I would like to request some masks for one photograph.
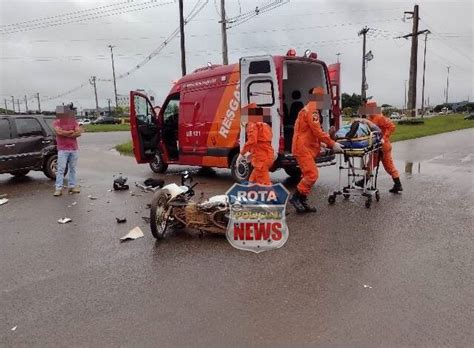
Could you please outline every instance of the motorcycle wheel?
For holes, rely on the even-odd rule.
[[[166,215],[169,207],[168,203],[170,195],[169,190],[163,189],[165,190],[160,190],[154,193],[151,203],[150,212],[150,226],[152,234],[156,239],[163,239],[167,228],[168,223],[168,219]]]

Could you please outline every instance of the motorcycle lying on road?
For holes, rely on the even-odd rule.
[[[202,232],[221,234],[225,234],[229,220],[230,212],[230,206],[226,195],[220,195],[214,196],[203,202],[196,202],[191,199],[195,196],[194,189],[198,183],[192,184],[192,177],[187,171],[182,174],[181,181],[181,186],[174,183],[165,186],[161,189],[154,193],[150,209],[150,226],[153,236],[157,239],[162,239],[168,229],[178,229],[189,228],[198,230]]]

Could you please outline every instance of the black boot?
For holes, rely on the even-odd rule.
[[[393,188],[389,190],[389,192],[394,193],[398,193],[402,191],[403,191],[403,189],[399,178],[393,178],[394,184]]]
[[[307,201],[307,196],[301,196],[301,202],[305,210],[305,212],[310,212],[314,213],[318,211],[317,210],[316,207],[310,206]]]
[[[301,195],[297,190],[290,199],[289,201],[295,208],[297,212],[298,213],[302,213],[306,212],[305,206],[303,204],[302,199],[303,195]]]

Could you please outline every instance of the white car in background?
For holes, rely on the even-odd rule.
[[[91,124],[91,120],[89,119],[80,119],[78,122],[78,124],[82,126],[83,125],[87,125]]]
[[[390,115],[390,119],[394,120],[398,120],[402,119],[402,114],[401,116],[398,112],[394,112]]]

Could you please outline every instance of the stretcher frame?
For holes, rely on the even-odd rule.
[[[380,194],[377,185],[377,180],[380,161],[382,154],[382,142],[370,143],[367,147],[361,148],[344,147],[342,153],[338,154],[339,170],[339,189],[328,196],[328,204],[335,204],[337,195],[342,195],[346,200],[351,196],[357,196],[366,198],[365,204],[366,208],[370,208],[373,200],[380,201]],[[364,179],[362,187],[354,185],[360,179]],[[341,138],[340,140],[351,142],[351,139]],[[347,172],[347,181],[343,176],[344,172]],[[366,173],[370,167],[370,174]]]

